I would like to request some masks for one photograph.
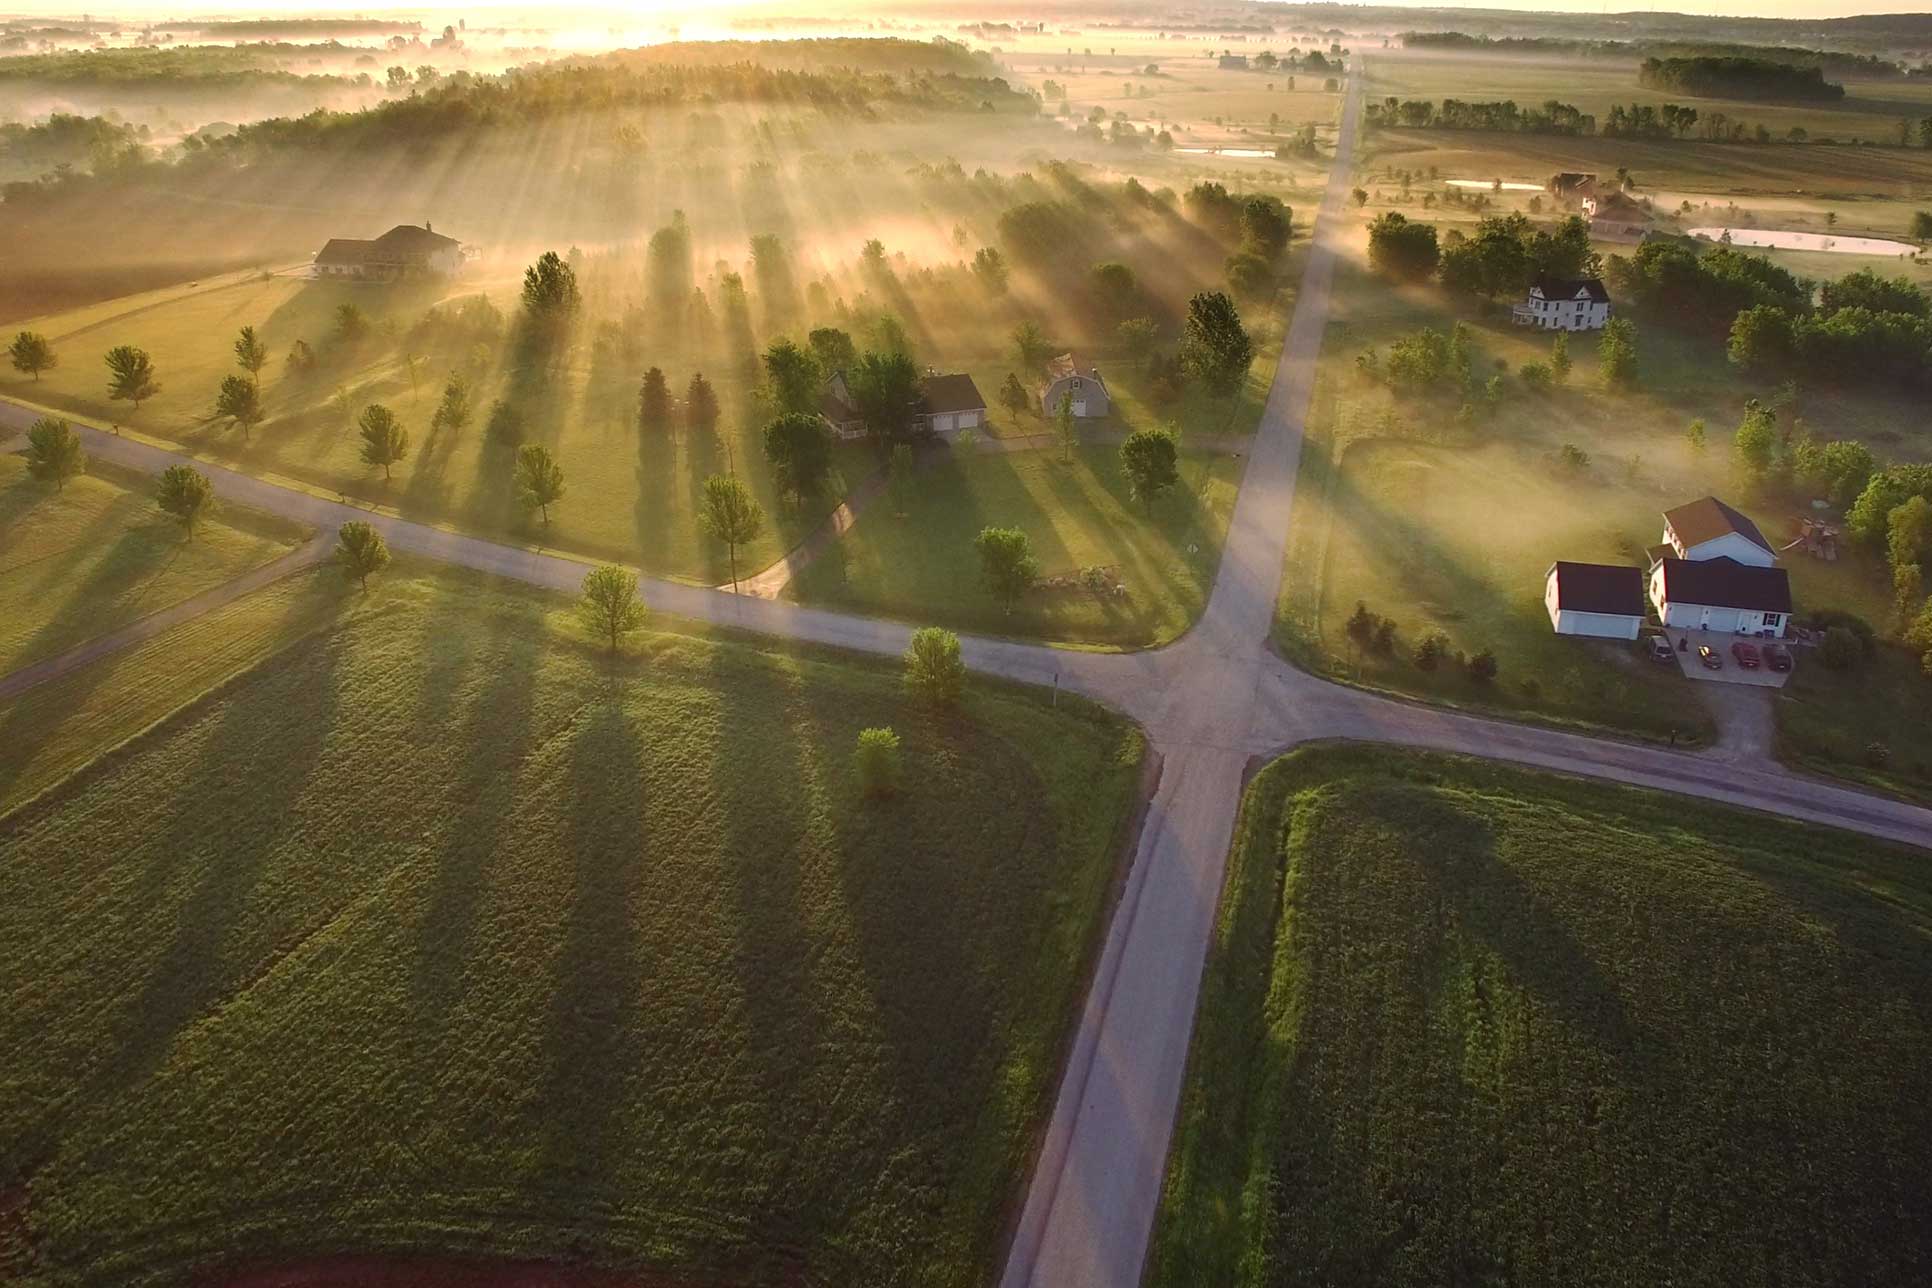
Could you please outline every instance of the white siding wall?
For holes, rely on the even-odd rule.
[[[1727,556],[1738,563],[1752,566],[1769,567],[1775,564],[1775,556],[1740,534],[1732,532],[1687,549],[1683,558],[1692,561],[1701,561]]]
[[[1638,637],[1642,619],[1632,616],[1581,612],[1565,610],[1558,613],[1555,620],[1555,629],[1557,634],[1633,640]]]

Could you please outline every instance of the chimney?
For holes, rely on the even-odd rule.
[[[425,232],[433,232],[433,226],[426,218],[424,228]]]

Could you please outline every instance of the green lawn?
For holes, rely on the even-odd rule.
[[[1458,313],[1432,288],[1392,288],[1351,258],[1338,265],[1334,304],[1308,425],[1275,638],[1284,652],[1314,669],[1425,698],[1652,737],[1706,739],[1713,728],[1692,687],[1669,669],[1640,663],[1629,646],[1553,635],[1542,601],[1547,570],[1556,559],[1638,565],[1660,536],[1664,510],[1712,493],[1750,513],[1774,544],[1790,539],[1803,503],[1741,491],[1731,471],[1729,441],[1747,397],[1778,395],[1735,374],[1718,345],[1639,320],[1640,387],[1630,395],[1605,395],[1596,382],[1594,337],[1572,336],[1573,373],[1567,388],[1531,393],[1516,374],[1526,362],[1547,360],[1551,341],[1492,316]],[[1478,378],[1503,375],[1502,398],[1459,426],[1455,395],[1398,397],[1354,369],[1357,356],[1426,325],[1445,332],[1460,319],[1470,325]],[[1932,449],[1900,401],[1859,391],[1802,393],[1783,419],[1802,418],[1820,437],[1860,437],[1883,458],[1917,459]],[[1831,564],[1794,552],[1784,557],[1799,612],[1828,608],[1854,612],[1882,628],[1889,619],[1889,577],[1873,552],[1851,550]],[[1465,653],[1493,649],[1501,666],[1499,683],[1478,687],[1447,671],[1421,673],[1408,660],[1416,642],[1438,629]],[[1399,624],[1395,657],[1358,656],[1342,629],[1358,601]],[[1683,431],[1694,417],[1707,420],[1707,447],[1694,452]],[[1557,459],[1566,444],[1587,454],[1587,467],[1567,470]],[[1919,695],[1894,689],[1890,700],[1908,705]]]
[[[1918,1282],[1932,1256],[1932,1228],[1922,1218],[1932,1143],[1932,895],[1923,853],[1674,798],[1455,759],[1364,748],[1319,748],[1277,760],[1249,786],[1208,970],[1148,1278],[1151,1285],[1706,1284],[1901,1284]]]
[[[1849,673],[1837,673],[1816,662],[1796,670],[1775,704],[1780,757],[1797,767],[1850,779],[1883,790],[1932,802],[1932,724],[1926,720],[1929,684],[1917,656],[1900,647],[1882,644],[1871,664]]]
[[[767,565],[819,521],[874,463],[863,448],[841,446],[828,493],[802,507],[781,503],[766,466],[748,390],[721,365],[704,364],[725,408],[715,433],[677,431],[642,438],[635,425],[636,376],[596,367],[587,338],[565,369],[534,387],[524,384],[497,353],[478,366],[468,345],[409,336],[435,293],[259,276],[221,279],[198,290],[158,292],[30,322],[52,340],[62,364],[35,383],[8,371],[0,392],[61,407],[101,422],[134,426],[211,459],[255,473],[271,473],[483,534],[556,546],[642,566],[654,573],[719,584],[727,577],[726,553],[696,526],[696,500],[705,477],[735,467],[768,512],[764,533],[740,551],[741,568]],[[515,388],[528,410],[522,439],[550,446],[565,473],[567,494],[546,528],[517,502],[513,445],[492,439],[484,428],[490,403]],[[241,325],[257,325],[272,358],[262,377],[269,418],[245,441],[229,423],[210,418],[215,389],[235,368],[231,342]],[[340,393],[355,412],[375,401],[393,408],[411,438],[392,481],[360,460],[361,438],[332,403]],[[115,344],[135,344],[153,355],[162,392],[137,410],[107,398],[103,353]],[[433,431],[429,424],[444,382],[456,370],[472,382],[475,421],[459,431]],[[332,350],[325,344],[338,303],[358,304],[375,330],[355,350]],[[292,373],[282,359],[298,338],[331,355],[314,374]],[[680,397],[692,370],[674,365],[667,371]],[[414,383],[401,357],[406,350],[425,359]],[[453,295],[473,294],[484,283],[458,286]],[[493,285],[490,290],[507,309],[514,301]]]
[[[229,580],[288,551],[299,537],[295,526],[244,511],[220,512],[187,542],[179,524],[156,508],[150,480],[116,472],[78,477],[59,490],[30,478],[23,454],[0,455],[0,675],[14,671]]]
[[[613,661],[584,641],[561,601],[407,572],[383,579],[367,601],[317,580],[308,592],[354,608],[347,626],[297,642],[0,821],[0,865],[12,874],[1,914],[0,1190],[25,1182],[26,1284],[185,1282],[221,1264],[365,1251],[528,1258],[624,1266],[655,1282],[985,1282],[1050,1092],[1138,782],[1138,736],[1096,711],[981,683],[957,716],[936,718],[908,705],[895,667],[654,632]],[[862,802],[849,763],[856,730],[887,723],[904,737],[907,791],[885,804]],[[317,602],[291,589],[260,620],[294,634]],[[169,658],[147,654],[122,664],[163,677]]]
[[[1200,614],[1213,579],[1245,458],[1226,454],[1183,453],[1181,484],[1149,511],[1132,500],[1119,466],[1117,446],[1077,448],[1069,464],[1057,450],[986,454],[959,449],[943,454],[917,475],[904,519],[884,497],[862,513],[847,535],[797,578],[790,593],[802,601],[985,632],[1127,648],[1154,645],[1179,635]],[[1115,567],[1128,592],[1121,598],[1080,589],[1035,589],[1008,615],[984,587],[973,539],[987,526],[1013,526],[1027,532],[1044,577],[1072,574],[1089,565]]]

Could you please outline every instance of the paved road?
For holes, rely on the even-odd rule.
[[[1354,738],[1461,752],[1717,800],[1924,845],[1932,844],[1932,811],[1758,766],[1480,719],[1365,694],[1295,671],[1268,649],[1301,445],[1301,429],[1319,356],[1360,108],[1360,86],[1352,78],[1337,150],[1283,354],[1250,452],[1213,593],[1199,624],[1172,646],[1135,654],[1106,656],[977,637],[961,640],[967,662],[979,671],[1084,693],[1139,720],[1164,765],[1120,904],[1112,919],[1002,1280],[1002,1288],[1120,1288],[1138,1282],[1157,1201],[1192,1028],[1196,996],[1236,814],[1243,770],[1251,759],[1317,739]],[[550,552],[512,547],[379,513],[309,490],[196,461],[222,497],[312,523],[327,533],[350,518],[369,520],[399,550],[564,591],[577,588],[590,563]],[[882,653],[903,651],[910,626],[660,580],[641,579],[644,597],[659,611],[777,636]],[[186,458],[164,447],[82,428],[94,455],[152,473]],[[0,404],[0,434],[31,422],[34,413]]]

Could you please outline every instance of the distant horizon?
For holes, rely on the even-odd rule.
[[[252,18],[390,18],[514,12],[548,16],[559,22],[605,15],[630,19],[716,18],[723,11],[781,18],[794,6],[751,2],[694,6],[681,0],[536,6],[514,3],[427,5],[319,5],[303,0],[221,0],[182,5],[136,1],[89,6],[64,3],[30,3],[0,8],[0,17],[45,19],[88,17],[146,22]],[[1809,20],[1932,13],[1926,0],[1775,0],[1746,3],[1741,0],[1691,0],[1668,4],[1634,4],[1621,0],[1566,4],[1543,0],[1435,0],[1422,4],[1361,5],[1365,8],[1385,7],[1482,10],[1561,15],[1674,14],[1703,18]],[[941,9],[939,5],[925,4],[901,12],[908,20]],[[876,17],[879,11],[871,5],[855,6],[854,17]],[[823,18],[824,8],[797,6],[797,11]],[[1049,7],[1028,9],[1028,15],[1052,14]],[[1283,0],[1284,7],[1293,7],[1293,0]]]

